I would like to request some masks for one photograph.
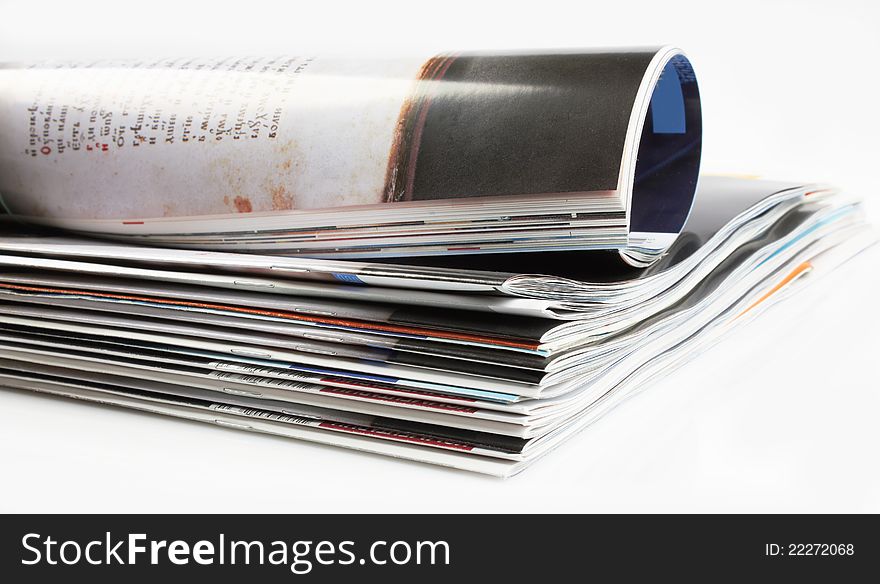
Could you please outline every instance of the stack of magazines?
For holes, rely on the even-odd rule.
[[[29,64],[0,68],[0,194],[7,216],[0,216],[0,387],[41,392],[502,476],[515,474],[620,403],[796,290],[874,243],[858,202],[826,186],[698,175],[702,135],[699,94],[691,65],[679,49],[665,48],[517,54],[454,54],[410,59],[266,58]]]

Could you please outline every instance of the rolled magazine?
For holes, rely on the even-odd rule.
[[[1,66],[0,79],[0,195],[7,210],[27,220],[145,244],[283,255],[350,258],[575,249],[616,249],[632,265],[651,264],[672,243],[688,216],[696,189],[702,133],[699,91],[690,62],[678,49],[666,48],[533,53],[456,53],[437,56],[389,59],[297,57],[200,60],[53,62]]]

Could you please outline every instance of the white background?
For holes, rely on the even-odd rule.
[[[878,247],[784,303],[613,412],[518,477],[504,481],[368,455],[17,392],[0,391],[0,511],[239,511],[244,512],[411,511],[821,511],[880,512],[880,384],[878,380],[880,313],[878,306]],[[686,50],[697,70],[703,98],[705,171],[833,183],[866,199],[876,225],[880,204],[879,112],[880,12],[877,2],[564,2],[545,0],[525,2],[276,2],[84,1],[56,3],[0,0],[0,61],[53,57],[73,58],[345,53],[675,44]]]

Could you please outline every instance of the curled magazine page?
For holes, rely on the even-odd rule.
[[[554,249],[619,250],[632,265],[650,265],[673,242],[689,214],[696,186],[702,137],[699,93],[691,64],[678,49],[666,48],[514,53],[457,53],[407,58],[298,57],[67,62],[5,64],[0,73],[0,141],[0,192],[5,208],[29,221],[146,244],[282,255],[354,258],[541,251]]]

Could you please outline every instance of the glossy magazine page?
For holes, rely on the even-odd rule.
[[[622,250],[628,262],[649,264],[677,235],[691,208],[698,173],[702,133],[699,94],[691,64],[677,48],[516,53],[465,53],[397,58],[301,57],[14,63],[0,66],[0,192],[7,210],[32,221],[151,244],[299,256],[376,257],[574,248]]]

